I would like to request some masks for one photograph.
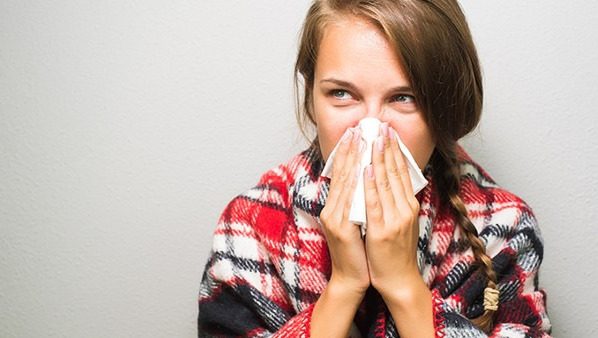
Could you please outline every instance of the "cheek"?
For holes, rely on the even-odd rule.
[[[363,117],[358,107],[351,109],[334,107],[327,103],[326,99],[318,95],[314,95],[314,113],[316,122],[316,126],[321,152],[324,159],[327,160],[330,154],[345,132],[349,128],[357,126],[359,120]]]
[[[430,131],[425,122],[420,120],[415,123],[396,123],[391,122],[390,124],[397,132],[401,140],[409,150],[420,168],[423,169],[427,164],[434,149],[435,145]]]
[[[317,103],[314,108],[317,126],[317,131],[321,152],[324,159],[327,160],[330,154],[347,129],[356,126],[359,120],[359,115],[346,111],[340,111],[336,109],[322,105],[318,106]]]
[[[348,128],[353,127],[357,124],[357,122],[353,123],[352,121],[338,121],[337,119],[337,123],[330,123],[332,121],[325,121],[329,123],[326,123],[322,122],[318,124],[317,129],[319,142],[322,155],[325,160],[327,160],[330,154],[345,132]]]

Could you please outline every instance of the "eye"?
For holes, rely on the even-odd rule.
[[[332,90],[331,92],[331,96],[336,99],[342,100],[346,100],[351,99],[353,98],[350,93],[344,90]]]
[[[401,103],[407,103],[405,104],[415,103],[415,99],[414,96],[405,94],[399,94],[393,97],[393,101]]]

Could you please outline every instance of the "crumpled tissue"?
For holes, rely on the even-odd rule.
[[[363,175],[365,168],[372,162],[372,149],[373,143],[379,135],[379,128],[381,121],[376,118],[365,118],[359,121],[358,126],[362,132],[362,137],[366,144],[366,148],[361,159],[360,173],[352,201],[351,209],[348,217],[349,221],[361,226],[361,234],[365,236],[365,231],[367,223],[367,219],[365,203]],[[407,166],[414,193],[415,195],[424,188],[428,183],[412,156],[408,149],[402,142],[396,132],[390,130],[396,134],[396,139],[402,152],[407,160]],[[330,178],[332,174],[332,165],[337,150],[340,144],[340,140],[331,153],[326,163],[321,175]]]

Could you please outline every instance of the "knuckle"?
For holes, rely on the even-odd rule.
[[[401,174],[406,177],[410,176],[409,175],[408,169],[407,169],[406,165],[402,164],[404,165],[400,165],[398,169],[400,173]]]
[[[322,224],[328,233],[335,233],[338,226],[338,217],[331,215],[326,220],[322,220]]]
[[[388,179],[382,179],[380,183],[380,186],[384,191],[389,192],[393,189],[392,188],[390,182],[389,183]]]
[[[337,233],[336,232],[335,236],[338,241],[343,242],[347,242],[351,239],[347,236],[347,232],[345,231],[341,231]]]
[[[343,189],[346,190],[350,190],[352,187],[352,181],[348,179],[347,179],[343,181]]]
[[[332,165],[332,172],[334,173],[338,171],[339,169],[339,165],[337,160],[336,157]]]
[[[412,213],[411,213],[407,215],[403,215],[401,218],[402,224],[413,224],[417,219],[417,217]]]
[[[374,202],[370,202],[369,209],[371,209],[367,211],[369,211],[374,215],[381,215],[382,213],[382,206],[380,202],[378,201],[372,201]]]
[[[365,201],[366,208],[371,209],[373,209],[375,206],[377,202],[370,197],[371,198],[366,198]]]
[[[350,145],[350,143],[342,143],[340,147],[338,148],[338,152],[342,154],[345,154],[347,151]]]
[[[350,156],[354,156],[357,152],[357,150],[356,146],[351,146],[348,152],[349,157]]]
[[[334,174],[340,172],[342,170],[342,166],[340,162],[337,158],[333,164],[333,168],[332,169],[333,173],[333,177],[335,176]]]
[[[337,211],[334,207],[325,206],[320,213],[320,219],[323,224],[324,225],[328,227],[336,223],[338,223],[338,218]]]
[[[383,243],[390,242],[392,239],[389,233],[384,231],[382,232],[374,232],[370,235],[372,240],[378,243]]]
[[[381,234],[378,239],[380,242],[387,243],[392,242],[394,238],[391,234],[390,232],[386,232],[382,234]]]
[[[339,176],[339,181],[346,182],[348,179],[350,172],[349,168],[343,168],[340,173]]]
[[[415,196],[408,198],[408,202],[412,209],[415,213],[418,213],[420,208],[420,205],[417,199],[416,199]]]
[[[396,165],[392,165],[390,170],[390,174],[394,176],[399,177],[401,176],[402,172]]]

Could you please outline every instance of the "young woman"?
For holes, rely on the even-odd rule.
[[[482,86],[477,54],[464,16],[456,0],[316,0],[311,7],[305,20],[296,67],[296,78],[304,83],[303,103],[297,114],[302,129],[314,125],[317,135],[308,150],[263,175],[257,186],[235,198],[226,208],[215,231],[212,252],[204,273],[199,296],[198,335],[235,336],[398,337],[548,336],[551,327],[545,310],[545,295],[538,287],[537,273],[543,256],[543,245],[533,212],[525,202],[496,185],[484,170],[466,154],[457,141],[476,127],[482,109]],[[360,173],[363,172],[367,220],[366,234],[362,237],[359,227],[347,219]],[[359,164],[366,147],[357,123],[368,116],[383,121],[371,151],[372,163],[363,169]],[[414,194],[403,153],[398,147],[397,135],[406,146],[429,183],[421,192]],[[321,176],[324,165],[337,143],[331,179]]]

